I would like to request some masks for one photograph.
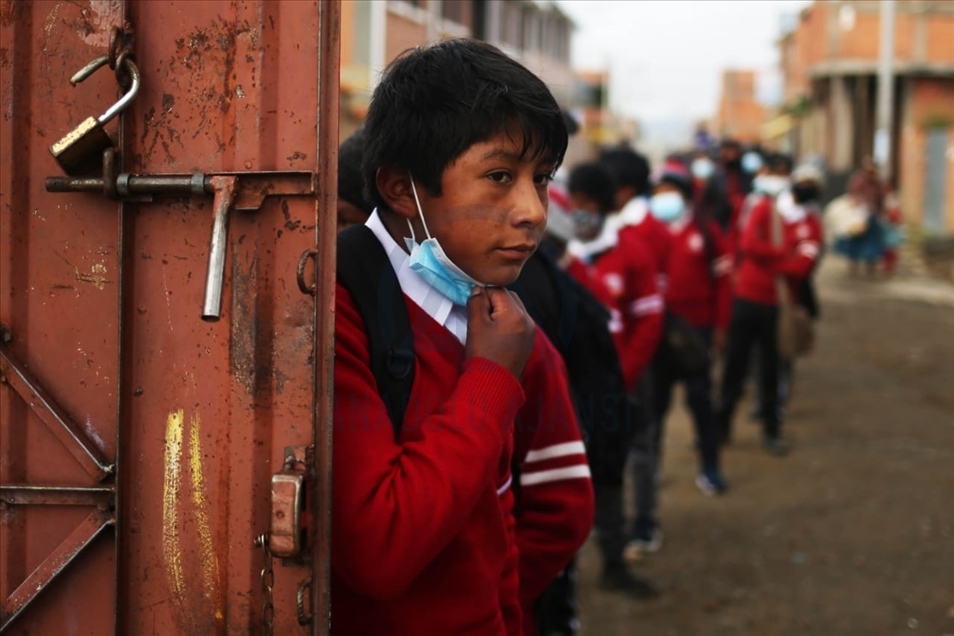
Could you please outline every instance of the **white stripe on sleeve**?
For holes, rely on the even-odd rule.
[[[585,455],[585,447],[582,441],[574,441],[557,444],[536,450],[532,450],[528,452],[524,461],[526,463],[538,462],[554,458],[577,454],[581,454]]]
[[[630,306],[630,312],[637,317],[660,313],[664,310],[664,302],[663,297],[659,294],[653,294],[653,295],[642,297],[633,302]]]
[[[813,242],[803,242],[798,245],[796,249],[800,253],[809,258],[813,259],[817,257],[819,253],[819,247],[817,243]]]
[[[524,473],[520,479],[521,486],[529,486],[556,481],[590,477],[590,471],[588,465],[578,465],[562,468],[528,473]]]
[[[729,273],[732,268],[732,259],[728,256],[722,256],[713,262],[713,270],[716,275],[723,275]]]
[[[512,475],[508,477],[508,478],[504,485],[497,489],[498,496],[502,496],[511,486],[512,482]]]

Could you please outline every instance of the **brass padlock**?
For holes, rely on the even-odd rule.
[[[127,57],[122,60],[131,79],[131,86],[118,101],[97,118],[90,116],[69,133],[50,147],[50,152],[67,175],[74,176],[84,176],[102,166],[102,152],[112,146],[113,142],[105,132],[104,125],[125,109],[138,93],[141,81],[139,70],[131,59]],[[83,81],[108,62],[108,56],[101,56],[91,62],[72,77],[69,82],[74,86]]]

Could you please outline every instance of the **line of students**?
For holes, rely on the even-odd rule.
[[[491,45],[468,40],[452,40],[406,53],[389,66],[373,96],[364,130],[343,145],[338,229],[355,225],[341,236],[381,249],[403,297],[394,310],[407,315],[414,381],[404,398],[400,426],[392,426],[393,405],[378,373],[392,361],[375,359],[374,338],[395,339],[394,319],[385,312],[364,316],[353,294],[339,282],[336,299],[334,484],[332,559],[333,632],[339,634],[536,634],[543,592],[572,559],[597,520],[606,586],[649,597],[654,590],[623,567],[624,545],[629,556],[660,549],[661,537],[656,508],[661,438],[673,384],[684,380],[699,442],[700,469],[695,482],[705,494],[724,493],[719,440],[726,437],[754,332],[767,348],[773,299],[763,293],[765,280],[781,273],[793,281],[811,270],[815,226],[792,211],[786,218],[785,246],[770,246],[765,221],[774,204],[751,200],[721,214],[743,230],[727,232],[702,207],[694,188],[713,174],[672,160],[651,179],[647,160],[628,149],[606,150],[597,162],[574,167],[564,194],[549,184],[568,146],[565,118],[544,83]],[[717,409],[712,403],[710,367],[685,374],[656,350],[677,321],[706,348],[728,349],[729,373]],[[633,444],[638,517],[630,534],[623,527],[621,450]],[[544,235],[550,193],[574,210],[571,223],[551,218],[549,250]],[[602,330],[617,352],[587,361],[585,337]],[[777,423],[766,415],[766,439],[779,439]],[[630,419],[628,393],[647,417]],[[776,412],[771,387],[765,386],[767,414]],[[770,352],[764,351],[762,368],[778,368]],[[737,202],[742,180],[727,188]],[[796,189],[794,207],[805,207]],[[359,155],[360,170],[347,169]],[[357,171],[365,188],[354,187]]]

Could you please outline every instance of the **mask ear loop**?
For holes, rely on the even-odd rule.
[[[422,208],[419,199],[414,180],[409,171],[408,174],[413,194],[418,212],[428,240],[432,238],[423,215]],[[409,219],[408,222],[409,226],[411,226],[412,238],[416,243],[416,238],[414,235],[414,231]]]

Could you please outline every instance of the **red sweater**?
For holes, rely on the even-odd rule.
[[[335,404],[332,566],[333,634],[358,636],[439,634],[520,635],[522,630],[521,599],[539,594],[582,545],[593,523],[593,497],[588,472],[576,468],[572,475],[543,474],[522,488],[519,515],[514,519],[514,491],[510,471],[512,453],[518,461],[536,449],[569,444],[557,458],[565,464],[586,466],[561,359],[539,330],[521,382],[501,366],[484,358],[465,359],[464,345],[411,301],[405,298],[415,345],[415,378],[400,437],[397,441],[371,371],[369,346],[364,325],[348,292],[339,285],[336,292]],[[546,461],[535,465],[552,469]]]
[[[610,330],[615,340],[627,389],[632,391],[654,355],[662,335],[664,302],[657,285],[658,273],[654,265],[654,253],[633,232],[625,233],[620,231],[617,246],[595,256],[590,263],[577,258],[571,258],[566,271],[588,289],[609,308],[612,317]],[[667,238],[667,249],[669,237],[668,229],[664,228]]]
[[[773,200],[763,196],[753,207],[744,221],[739,244],[738,256],[739,260],[734,295],[748,301],[768,305],[776,305],[778,301],[775,279],[779,275],[785,276],[792,292],[792,297],[797,299],[797,284],[810,274],[815,265],[821,249],[821,227],[817,217],[808,213],[795,223],[783,222],[783,247],[776,247],[772,241],[771,220],[774,213]]]
[[[727,329],[730,313],[730,288],[731,256],[728,251],[727,241],[717,223],[710,220],[707,225],[711,246],[707,252],[705,235],[701,232],[698,219],[691,218],[669,226],[672,242],[668,274],[668,284],[665,295],[665,304],[670,311],[686,320],[691,326],[721,330]]]
[[[662,275],[664,281],[668,266],[671,247],[671,239],[668,227],[648,212],[640,224],[623,226],[619,231],[621,243],[625,237],[633,237],[642,241],[649,251],[651,262],[658,274]]]

